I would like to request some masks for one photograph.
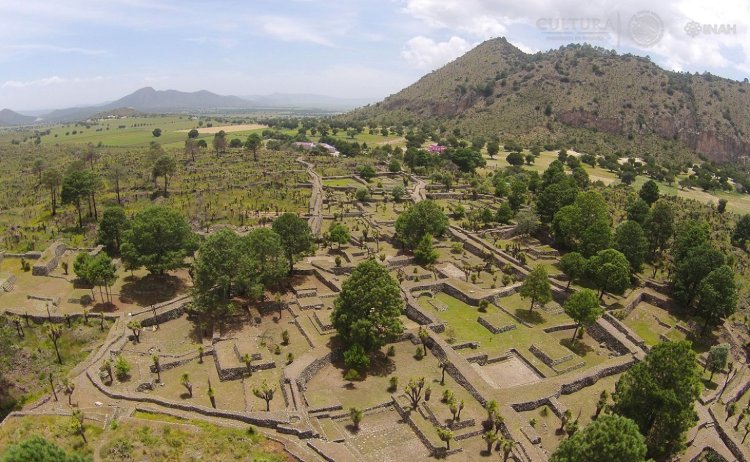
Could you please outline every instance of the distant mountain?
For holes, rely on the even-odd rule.
[[[707,74],[676,73],[664,70],[645,57],[625,55],[586,45],[570,45],[542,53],[526,54],[501,37],[484,42],[452,62],[426,75],[412,85],[378,103],[347,114],[345,118],[392,125],[406,122],[438,124],[449,130],[458,129],[465,135],[500,136],[503,141],[510,137],[528,144],[556,140],[563,144],[599,153],[618,151],[674,157],[680,152],[698,153],[715,161],[742,160],[750,157],[750,83],[730,80]]]
[[[156,90],[151,87],[145,87],[115,101],[103,105],[56,110],[42,117],[45,121],[54,122],[86,119],[94,115],[124,108],[129,108],[141,113],[176,112],[214,110],[231,109],[248,109],[253,107],[253,103],[235,96],[223,96],[205,90],[194,92],[183,92],[175,90]]]
[[[100,117],[115,113],[121,113],[127,109],[140,113],[166,113],[215,111],[230,110],[285,109],[340,111],[350,110],[371,102],[364,99],[349,99],[310,94],[288,94],[256,95],[243,97],[219,95],[208,91],[185,92],[174,90],[156,90],[150,87],[145,87],[115,101],[93,106],[59,109],[40,116],[46,122],[62,122],[77,121],[95,117]]]
[[[26,116],[18,113],[9,109],[0,110],[0,126],[9,126],[29,124],[34,122],[37,118],[33,116]]]
[[[150,87],[146,87],[106,105],[104,109],[111,109],[129,107],[144,112],[152,112],[180,110],[247,108],[253,106],[250,102],[235,96],[224,96],[203,90],[191,93],[174,90],[158,91]]]
[[[315,94],[295,94],[275,93],[270,95],[255,95],[241,96],[243,98],[250,101],[259,107],[266,108],[285,108],[308,109],[335,110],[350,110],[373,102],[373,99],[355,98],[341,98]]]

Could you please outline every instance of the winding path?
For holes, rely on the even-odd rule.
[[[301,157],[295,159],[304,166],[310,178],[312,186],[309,209],[309,225],[314,235],[318,236],[321,230],[322,224],[323,187],[321,177],[314,171],[314,164],[307,162]]]

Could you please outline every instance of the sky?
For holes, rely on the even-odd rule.
[[[740,81],[750,75],[750,1],[746,0],[523,0],[94,0],[0,0],[0,106],[18,110],[39,110],[109,102],[145,86],[186,91],[209,90],[220,94],[249,95],[277,93],[312,93],[376,101],[394,93],[488,39],[503,36],[527,53],[545,51],[573,42],[583,42],[624,53],[647,55],[656,63],[670,70],[712,73]]]

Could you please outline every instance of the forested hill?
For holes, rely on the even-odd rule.
[[[732,161],[750,155],[750,84],[717,77],[709,74],[695,75],[665,71],[646,58],[627,55],[585,45],[571,45],[543,53],[526,54],[501,37],[486,41],[456,60],[425,76],[412,85],[376,104],[359,109],[346,116],[353,119],[372,120],[389,125],[427,120],[441,124],[450,129],[459,128],[462,133],[489,136],[511,136],[530,141],[577,139],[593,148],[611,140],[603,135],[613,135],[619,146],[642,154],[646,151],[663,154],[683,149],[695,152],[715,161]]]

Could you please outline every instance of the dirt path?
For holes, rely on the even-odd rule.
[[[426,199],[426,185],[425,181],[414,175],[411,175],[412,180],[416,183],[411,195],[412,198],[415,203],[422,201]]]
[[[314,235],[318,236],[321,232],[322,222],[323,188],[322,181],[319,175],[314,171],[314,165],[306,161],[301,157],[295,159],[303,165],[304,165],[312,183],[312,190],[310,199],[309,212],[310,215],[309,222],[310,227]]]

